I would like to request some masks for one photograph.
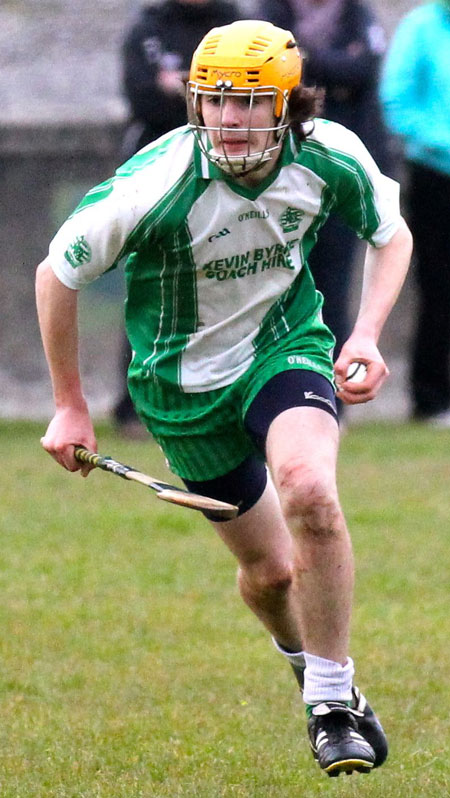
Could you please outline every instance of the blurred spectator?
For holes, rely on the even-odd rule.
[[[371,7],[360,0],[261,0],[261,15],[275,24],[293,31],[305,56],[303,80],[306,84],[325,88],[324,118],[343,124],[361,138],[383,173],[392,175],[392,164],[378,96],[378,79],[381,60],[386,48],[385,34]],[[336,338],[335,359],[351,330],[350,307],[350,290],[357,239],[354,233],[335,216],[331,216],[320,232],[318,240],[308,259],[318,289],[324,296],[323,314],[325,322],[330,326]]]
[[[450,428],[450,118],[450,0],[441,0],[418,7],[403,19],[394,36],[385,65],[381,86],[381,94],[388,124],[403,140],[408,174],[407,185],[410,227],[415,240],[416,268],[419,308],[412,344],[411,361],[412,413],[415,419]]]
[[[186,123],[186,111],[185,92],[183,79],[188,73],[192,55],[198,43],[211,28],[227,24],[241,17],[238,6],[228,0],[163,0],[163,2],[144,5],[140,8],[125,37],[123,49],[124,86],[125,94],[130,106],[130,122],[125,133],[122,150],[122,161],[126,160],[140,149],[166,132]],[[120,366],[121,382],[121,394],[113,412],[117,427],[125,434],[131,437],[139,437],[147,435],[136,415],[128,393],[126,378],[131,352],[124,333]]]

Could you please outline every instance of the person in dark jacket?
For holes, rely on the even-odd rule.
[[[161,3],[143,6],[128,32],[123,45],[124,88],[131,112],[131,123],[124,139],[131,155],[144,146],[166,132],[186,123],[186,105],[183,78],[188,72],[193,51],[204,35],[213,27],[227,24],[239,18],[238,8],[234,4],[220,0],[165,0]]]
[[[393,177],[393,163],[378,97],[378,76],[386,45],[385,34],[371,7],[360,0],[262,0],[260,7],[261,16],[279,26],[293,30],[299,44],[305,55],[304,83],[325,89],[323,117],[344,125],[359,136],[384,173]],[[318,241],[308,260],[317,286],[324,296],[324,319],[336,337],[335,357],[337,357],[351,327],[350,310],[350,297],[352,270],[357,242],[356,236],[335,216],[331,216],[319,235]]]
[[[227,0],[163,0],[163,2],[144,5],[139,9],[125,36],[122,52],[123,60],[123,83],[125,95],[130,107],[130,120],[124,135],[121,156],[122,161],[131,157],[139,150],[166,132],[186,123],[186,108],[184,78],[188,73],[193,52],[202,38],[211,28],[228,24],[240,18],[239,7],[234,3]],[[129,345],[124,334],[120,357],[121,391],[112,414],[117,426],[126,436],[138,438],[146,436],[146,432],[138,420],[128,393],[126,376],[131,356]]]

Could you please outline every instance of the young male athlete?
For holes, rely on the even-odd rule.
[[[382,176],[358,137],[339,125],[315,118],[315,94],[300,85],[301,57],[291,33],[260,21],[243,21],[213,30],[203,39],[193,57],[187,92],[190,124],[163,136],[124,164],[113,178],[89,192],[52,241],[47,259],[37,269],[37,293],[40,324],[53,384],[56,411],[41,444],[69,472],[81,468],[74,458],[74,444],[97,447],[81,385],[77,359],[77,290],[127,257],[126,325],[133,352],[129,375],[130,391],[139,414],[162,447],[170,465],[190,489],[239,505],[239,516],[230,522],[209,518],[238,561],[241,596],[271,634],[277,648],[290,662],[303,692],[312,751],[321,768],[332,776],[355,770],[368,772],[386,759],[387,742],[377,718],[352,681],[354,669],[348,650],[353,578],[352,547],[337,495],[335,468],[339,440],[334,391],[350,405],[373,399],[388,373],[376,342],[403,282],[410,256],[412,239],[399,213],[397,184]],[[334,339],[321,320],[321,296],[316,292],[306,261],[320,227],[333,207],[368,244],[361,308],[352,333],[333,370],[331,357]],[[357,361],[367,365],[367,377],[359,384],[346,380],[347,368]]]

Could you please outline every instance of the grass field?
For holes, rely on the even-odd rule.
[[[388,764],[370,775],[332,780],[321,774],[308,751],[302,707],[289,669],[236,594],[234,561],[200,514],[160,503],[151,492],[97,470],[86,481],[62,471],[38,446],[44,426],[1,422],[0,426],[1,494],[0,602],[2,667],[0,673],[1,724],[0,791],[2,798],[236,798],[311,798],[318,796],[360,796],[364,798],[444,798],[450,794],[449,751],[449,616],[450,434],[409,426],[373,425],[352,429],[343,442],[339,476],[342,499],[352,532],[357,562],[357,576],[352,653],[357,664],[357,680],[379,712],[392,743]],[[98,429],[99,449],[153,473],[167,475],[159,449],[152,445],[121,442],[106,425]]]

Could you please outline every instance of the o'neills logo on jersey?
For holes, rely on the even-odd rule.
[[[92,256],[92,251],[90,246],[83,235],[77,237],[68,247],[64,254],[65,258],[74,269],[81,265],[90,261]]]
[[[255,210],[248,211],[243,213],[238,216],[238,221],[241,222],[246,221],[252,219],[264,219],[269,217],[269,209],[259,211]]]
[[[295,270],[295,266],[291,257],[291,251],[300,240],[296,238],[283,245],[277,243],[269,247],[263,247],[225,258],[210,261],[202,266],[202,271],[207,278],[222,281],[229,279],[237,279],[276,268]]]

